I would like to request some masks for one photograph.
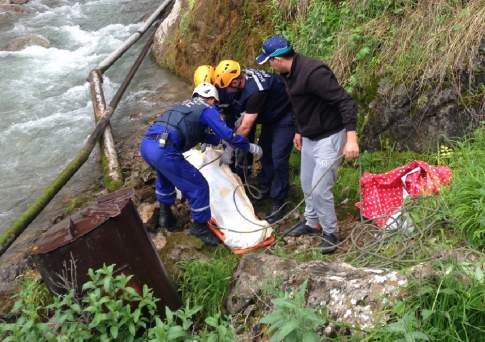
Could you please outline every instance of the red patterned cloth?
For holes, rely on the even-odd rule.
[[[414,161],[406,165],[381,174],[364,173],[360,180],[361,194],[361,202],[356,204],[360,209],[363,216],[369,219],[374,219],[374,223],[380,228],[384,228],[388,220],[402,205],[404,198],[430,194],[439,192],[441,186],[448,185],[451,183],[452,173],[449,167],[443,166],[431,166],[425,162],[421,161]]]

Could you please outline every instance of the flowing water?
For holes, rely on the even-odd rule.
[[[153,0],[92,0],[88,1],[52,0],[32,0],[26,6],[31,13],[19,15],[0,13],[0,50],[12,39],[31,33],[42,35],[50,41],[50,47],[31,46],[16,52],[0,51],[0,233],[11,223],[74,156],[85,141],[94,124],[89,89],[86,79],[89,71],[141,26],[145,15],[152,12],[161,2]],[[169,73],[158,68],[148,57],[130,87],[114,118],[113,125],[127,124],[122,114],[133,110],[144,111],[154,105],[146,98],[152,98],[156,88],[174,79]],[[135,49],[108,71],[104,87],[108,101],[118,87],[141,46]],[[93,177],[94,173],[87,171],[85,177]]]

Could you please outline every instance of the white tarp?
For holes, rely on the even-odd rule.
[[[246,194],[240,178],[232,172],[228,166],[224,164],[220,166],[219,159],[214,162],[210,163],[221,155],[222,150],[211,148],[209,147],[203,152],[193,149],[184,154],[187,160],[198,169],[204,164],[208,164],[200,169],[200,171],[206,179],[209,185],[210,191],[210,204],[212,216],[216,221],[218,226],[222,228],[229,228],[231,231],[220,229],[225,236],[224,243],[231,248],[239,248],[243,249],[255,246],[262,242],[271,236],[273,231],[271,227],[265,228],[268,224],[267,221],[258,219],[255,214],[252,204]],[[250,233],[238,233],[240,232],[252,232]],[[236,194],[233,193],[237,187]]]

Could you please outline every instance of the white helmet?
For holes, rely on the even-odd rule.
[[[212,97],[216,99],[219,103],[219,97],[218,92],[215,86],[209,83],[204,82],[195,87],[195,88],[193,92],[193,97],[196,95],[200,96],[204,98],[208,98]]]

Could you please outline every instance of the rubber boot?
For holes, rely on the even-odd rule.
[[[159,219],[159,225],[161,229],[165,229],[169,231],[174,231],[176,227],[176,218],[173,214],[171,210],[171,206],[166,204],[161,204],[160,206]]]
[[[270,214],[265,217],[265,220],[270,224],[272,224],[276,222],[281,219],[285,215],[284,208],[283,206],[284,202],[279,200],[273,200],[272,203],[272,208]]]
[[[202,223],[194,222],[193,226],[189,229],[189,234],[197,237],[204,242],[205,245],[210,246],[217,246],[220,242],[220,241],[210,229],[206,223]]]

